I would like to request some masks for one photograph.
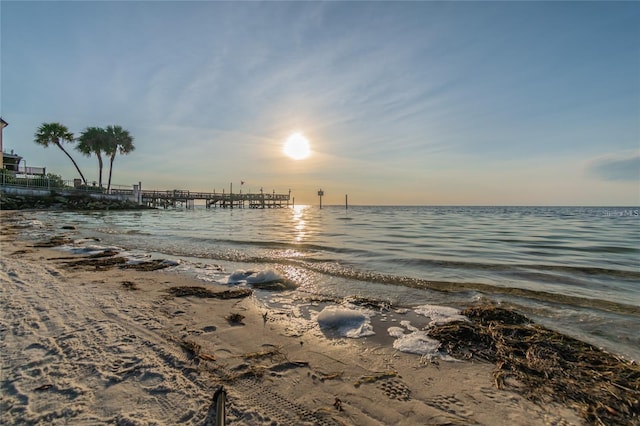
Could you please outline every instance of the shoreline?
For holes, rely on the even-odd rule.
[[[266,312],[253,297],[233,298],[178,296],[167,291],[172,288],[203,287],[198,280],[171,272],[124,269],[65,268],[60,251],[19,241],[9,225],[17,216],[2,212],[2,248],[0,256],[3,307],[2,322],[2,423],[49,423],[188,424],[208,424],[213,410],[211,399],[216,389],[223,384],[228,394],[227,417],[230,424],[353,424],[470,424],[503,425],[584,424],[584,420],[574,408],[545,400],[535,403],[516,392],[520,383],[511,379],[508,389],[497,389],[494,375],[496,365],[481,361],[425,361],[419,356],[405,353],[361,339],[330,339],[313,329],[300,336],[291,336],[286,327],[294,319],[277,312]],[[235,313],[243,316],[242,323],[231,323],[226,317]],[[221,293],[229,287],[208,283],[206,287]],[[81,261],[83,255],[67,256]]]

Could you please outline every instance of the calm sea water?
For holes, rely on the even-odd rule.
[[[43,212],[35,214],[42,222],[76,226],[80,235],[99,238],[102,244],[122,247],[127,250],[181,261],[182,272],[193,274],[204,281],[225,283],[231,273],[238,270],[275,271],[295,285],[297,294],[337,297],[355,296],[373,298],[408,307],[429,303],[461,308],[483,300],[515,307],[540,323],[631,358],[640,359],[640,217],[638,208],[538,207],[383,207],[366,206],[340,207],[297,206],[284,209],[185,209],[117,212]],[[267,304],[271,295],[265,292],[261,295]]]

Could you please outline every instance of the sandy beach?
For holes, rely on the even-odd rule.
[[[571,407],[545,401],[536,404],[517,393],[517,382],[506,389],[497,389],[493,373],[496,365],[480,361],[427,360],[361,339],[329,338],[316,327],[300,335],[291,333],[287,325],[296,319],[288,312],[265,311],[252,296],[228,293],[214,297],[187,296],[171,288],[204,287],[201,282],[163,270],[149,271],[100,267],[98,263],[72,263],[82,257],[72,257],[54,248],[39,247],[16,238],[20,229],[14,226],[25,214],[3,212],[0,263],[2,349],[1,353],[0,424],[110,424],[129,425],[214,424],[213,393],[222,385],[227,393],[227,423],[241,425],[557,425],[583,424],[580,414]],[[208,284],[206,288],[219,294],[230,288]],[[243,317],[240,322],[229,321],[231,313]]]

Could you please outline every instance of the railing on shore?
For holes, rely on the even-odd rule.
[[[78,179],[68,180],[64,180],[57,178],[52,178],[47,176],[31,175],[17,173],[13,175],[5,174],[0,174],[0,186],[7,187],[30,189],[47,190],[72,190],[95,193],[110,194],[117,191],[130,189],[130,186],[116,185],[112,185],[109,192],[105,187],[100,188],[95,181],[86,185],[81,183]]]

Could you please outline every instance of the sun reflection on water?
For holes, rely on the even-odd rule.
[[[308,206],[304,205],[297,205],[299,206],[294,206],[292,210],[293,214],[292,218],[293,228],[295,236],[295,242],[302,242],[307,235],[307,227],[304,213]]]

